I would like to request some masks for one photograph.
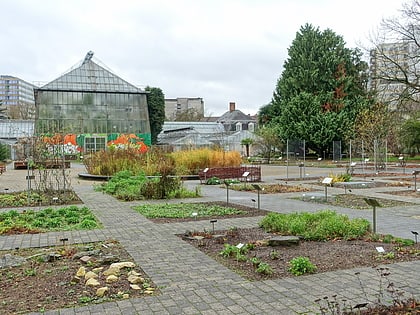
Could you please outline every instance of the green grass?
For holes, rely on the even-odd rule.
[[[197,213],[197,218],[215,216],[238,215],[247,213],[244,211],[233,208],[214,205],[194,203],[183,203],[181,204],[161,204],[145,205],[135,206],[134,209],[135,210],[147,218],[191,218],[193,213]]]
[[[0,234],[6,234],[7,232],[20,229],[28,231],[37,231],[41,232],[71,230],[90,229],[99,228],[100,224],[92,213],[88,207],[69,206],[55,209],[53,208],[47,208],[39,211],[29,210],[24,210],[22,213],[15,210],[11,210],[6,212],[0,213]]]

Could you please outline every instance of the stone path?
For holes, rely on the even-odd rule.
[[[83,201],[95,214],[104,226],[103,230],[56,232],[32,235],[0,236],[0,250],[16,248],[45,246],[59,244],[59,238],[68,237],[70,242],[92,242],[113,238],[119,240],[135,260],[161,290],[161,295],[46,312],[46,314],[301,314],[320,314],[319,307],[314,301],[325,296],[337,295],[338,299],[345,299],[355,304],[365,302],[366,298],[355,275],[357,271],[369,300],[374,301],[379,288],[379,277],[374,268],[362,268],[275,280],[249,282],[178,238],[175,234],[191,230],[211,229],[209,221],[198,221],[170,224],[154,224],[132,210],[131,206],[140,202],[124,203],[104,194],[93,191],[92,182],[79,180],[73,178],[73,187]],[[412,198],[413,206],[400,208],[391,208],[378,209],[378,232],[412,238],[410,230],[420,230],[420,199]],[[391,278],[397,288],[420,298],[418,277],[420,270],[420,261],[389,265]],[[325,208],[325,206],[285,198],[291,195],[284,195],[261,195],[261,208],[281,212],[304,211],[314,211]],[[25,190],[24,171],[12,171],[0,175],[0,189]],[[242,227],[255,227],[261,217],[218,220],[216,228],[221,229],[233,226]],[[225,192],[220,188],[212,186],[202,186],[203,200],[226,200]],[[251,199],[256,197],[247,193],[230,191],[230,202],[251,205]],[[334,208],[336,210],[354,217],[365,217],[371,220],[371,211]],[[372,196],[391,197],[385,194],[379,194],[383,189],[374,189],[357,190],[357,193]],[[278,182],[278,174],[271,174],[262,177],[265,181]],[[188,186],[198,185],[198,182],[187,182]],[[339,191],[331,188],[331,194]]]

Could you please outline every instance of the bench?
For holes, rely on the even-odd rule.
[[[216,177],[220,179],[235,179],[240,181],[244,181],[257,182],[261,181],[261,166],[241,166],[239,167],[227,167],[209,168],[199,171],[199,178],[201,183],[206,182],[208,178]],[[247,173],[246,177],[242,176]]]

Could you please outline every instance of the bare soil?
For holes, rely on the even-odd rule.
[[[259,280],[289,277],[294,276],[289,270],[290,266],[289,261],[296,257],[308,257],[317,268],[317,273],[360,267],[374,267],[379,265],[420,259],[420,244],[415,244],[411,246],[404,246],[381,242],[375,242],[368,240],[334,240],[321,242],[309,241],[301,241],[299,245],[295,246],[276,247],[268,246],[268,240],[276,234],[266,232],[259,228],[239,229],[217,231],[213,234],[207,233],[194,232],[190,235],[181,235],[184,240],[224,265],[250,280]],[[252,244],[256,247],[248,252],[246,261],[238,261],[235,257],[225,258],[220,255],[224,248],[224,244],[236,245],[241,244]],[[255,257],[271,266],[274,271],[270,274],[256,272],[256,266],[249,260]],[[379,253],[375,247],[382,247],[386,252]]]
[[[160,293],[153,283],[139,266],[121,269],[118,282],[105,283],[106,276],[102,273],[108,269],[111,263],[121,261],[128,261],[133,262],[132,258],[118,242],[110,240],[102,243],[75,245],[68,245],[55,247],[24,249],[16,249],[12,251],[0,251],[0,314],[22,314],[30,312],[40,312],[48,310],[102,302],[134,297],[141,297]],[[95,271],[98,275],[99,286],[91,287],[85,285],[85,280],[82,276],[79,281],[75,276],[80,267],[85,267],[86,271]],[[137,271],[144,280],[140,285],[141,289],[137,290],[132,289],[127,279],[131,270]],[[9,259],[7,254],[26,258],[22,265],[12,267],[2,267],[2,263]],[[104,297],[97,297],[96,292],[97,288],[107,286],[109,290]],[[79,258],[84,255],[92,257],[86,264]]]

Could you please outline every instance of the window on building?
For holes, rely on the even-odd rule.
[[[85,153],[94,152],[101,151],[99,150],[104,150],[106,147],[106,138],[104,137],[86,137],[85,139],[85,143],[84,147]]]
[[[236,122],[236,131],[241,131],[242,129],[242,123],[238,122],[237,124]]]
[[[248,130],[252,132],[256,131],[255,130],[255,124],[251,122],[248,124]]]

